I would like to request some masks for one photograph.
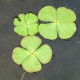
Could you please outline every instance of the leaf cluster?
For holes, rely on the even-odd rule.
[[[45,39],[55,40],[58,36],[62,39],[67,39],[72,37],[76,30],[76,24],[73,22],[76,20],[76,16],[74,12],[74,11],[71,10],[64,7],[60,7],[56,10],[54,7],[50,6],[46,6],[44,7],[39,11],[38,16],[38,17],[34,14],[33,13],[29,13],[25,15],[24,14],[20,14],[19,13],[18,18],[15,18],[13,24],[15,25],[14,29],[14,33],[15,32],[20,35],[25,36],[21,41],[21,43],[20,41],[22,47],[18,47],[14,48],[13,52],[12,53],[12,58],[16,64],[21,65],[22,65],[23,69],[26,71],[31,73],[34,72],[40,71],[42,68],[41,63],[45,64],[49,62],[51,59],[52,55],[52,51],[49,45],[45,44],[44,44],[41,46],[40,46],[42,42],[40,38],[36,36],[34,36],[35,34],[39,32]],[[37,24],[39,18],[42,21],[47,22],[46,24],[40,23],[42,24]]]
[[[64,7],[60,7],[56,10],[54,7],[50,6],[46,6],[44,7],[39,11],[38,16],[38,17],[34,14],[33,13],[29,13],[25,15],[23,14],[19,14],[17,19],[16,17],[14,20],[14,26],[15,24],[14,31],[18,34],[24,36],[30,35],[34,35],[39,32],[45,39],[55,40],[58,36],[62,39],[68,39],[72,37],[76,30],[76,24],[74,22],[76,19],[76,14],[70,9],[68,9]],[[49,23],[45,24],[41,23],[40,25],[37,23],[38,21],[39,18],[41,21],[47,22]]]

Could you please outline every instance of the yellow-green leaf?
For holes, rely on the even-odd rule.
[[[26,57],[27,58],[30,54],[31,53],[27,50],[23,48],[17,47],[15,48],[14,49],[12,55],[12,59],[13,59],[15,63],[20,64],[18,65],[22,64],[22,63]]]
[[[31,52],[33,52],[40,46],[42,42],[41,43],[41,39],[35,36],[26,36],[28,37],[24,37],[21,41],[21,46],[25,48]]]
[[[38,18],[43,21],[56,21],[56,9],[54,7],[50,6],[46,6],[44,7],[40,10],[38,14]]]
[[[37,72],[41,70],[42,68],[41,64],[40,63],[37,58],[33,55],[32,55],[28,57],[27,57],[22,64],[23,69],[28,72],[30,73],[35,72]]]
[[[55,23],[49,23],[45,24],[40,24],[39,27],[39,33],[46,39],[48,39],[53,40],[57,38],[57,28]]]
[[[72,37],[76,30],[76,26],[75,23],[59,23],[57,26],[59,37],[62,39],[67,39]]]
[[[52,55],[52,51],[50,47],[46,44],[42,45],[39,49],[34,52],[34,55],[39,59],[41,63],[45,64],[49,62],[51,59]]]
[[[66,22],[64,23],[70,23],[75,21],[76,19],[76,14],[74,13],[75,12],[70,9],[68,9],[64,7],[61,7],[57,9],[57,20],[59,23],[64,22],[62,23]]]

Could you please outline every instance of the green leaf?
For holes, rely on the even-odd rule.
[[[31,53],[27,50],[19,47],[15,47],[17,48],[14,48],[12,55],[12,58],[16,64],[20,64],[18,65],[22,64],[22,63],[26,57],[27,58],[30,54]]]
[[[56,21],[56,9],[54,7],[50,6],[46,6],[44,7],[40,10],[38,14],[38,18],[43,21]]]
[[[24,26],[16,26],[14,29],[14,31],[18,34],[23,36],[27,36],[28,34],[28,29]]]
[[[14,18],[14,20],[13,24],[16,26],[21,26],[22,25],[23,27],[24,23],[24,22],[18,20],[18,18]]]
[[[23,14],[19,14],[18,16],[22,23],[23,21],[25,24],[25,15]]]
[[[24,14],[20,14],[19,13],[18,18],[14,18],[14,22],[12,23],[16,26],[23,25],[25,24],[25,15]],[[20,19],[20,20],[19,21],[19,19]]]
[[[21,42],[21,46],[29,50],[30,52],[34,52],[41,44],[42,43],[40,38],[39,38],[35,36],[26,36],[28,37],[24,37]]]
[[[72,37],[76,30],[76,26],[75,23],[59,23],[57,26],[59,37],[62,39],[67,39]]]
[[[55,23],[49,23],[45,24],[40,24],[39,27],[39,32],[45,39],[49,39],[52,40],[57,38],[57,28]]]
[[[38,20],[37,16],[31,13],[29,13],[25,15],[24,14],[20,14],[19,13],[18,18],[15,18],[13,24],[14,22],[15,27],[14,28],[14,32],[15,32],[20,35],[25,36],[27,36],[29,32],[29,35],[34,35],[38,32],[38,28],[39,24],[35,22],[39,21]],[[20,19],[20,20],[19,21],[19,19]]]
[[[39,24],[36,23],[28,26],[29,35],[34,35],[38,32]]]
[[[46,44],[42,45],[39,49],[34,52],[34,55],[39,59],[41,63],[45,64],[49,62],[51,59],[52,55],[52,51],[50,47]]]
[[[27,13],[29,14],[26,14],[25,18],[26,24],[32,24],[37,22],[38,20],[37,16],[31,13]]]
[[[40,71],[42,68],[40,63],[37,58],[33,55],[32,55],[28,57],[27,57],[22,64],[23,69],[28,72],[31,72],[29,73]]]
[[[75,15],[74,11],[71,10],[64,7],[61,7],[57,9],[57,21],[60,22],[70,23],[75,21],[76,19],[76,13]]]

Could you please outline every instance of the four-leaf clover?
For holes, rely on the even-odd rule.
[[[16,64],[17,62],[18,65],[22,65],[23,69],[26,71],[31,73],[34,72],[40,71],[42,68],[41,63],[45,64],[49,62],[51,59],[52,55],[52,51],[50,47],[48,46],[50,45],[45,44],[41,46],[40,47],[41,43],[42,43],[40,38],[35,36],[26,36],[28,37],[24,37],[21,41],[21,46],[24,48],[18,47],[14,48],[12,56],[12,58]]]
[[[56,10],[54,7],[50,6],[46,6],[44,7],[39,11],[38,16],[39,19],[46,22],[50,22],[46,24],[40,24],[39,27],[39,32],[44,38],[53,40],[57,38],[58,35],[61,39],[67,39],[71,37],[72,37],[76,30],[76,26],[75,23],[72,23],[76,20],[76,16],[75,13],[71,10],[64,7],[60,7]]]
[[[17,27],[14,27],[14,32],[15,32],[20,35],[24,36],[31,35],[35,35],[38,31],[39,24],[35,22],[39,21],[38,20],[37,16],[31,13],[29,13],[25,15],[24,14],[20,14],[19,13],[18,18],[15,18],[13,23],[15,23],[13,24]],[[20,19],[20,20],[19,21],[19,19]]]

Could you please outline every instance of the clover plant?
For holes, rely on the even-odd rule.
[[[12,56],[12,58],[16,64],[21,65],[22,65],[23,69],[26,71],[31,73],[34,72],[40,71],[42,68],[41,63],[45,64],[49,62],[51,59],[52,55],[52,51],[50,47],[48,46],[50,45],[45,44],[41,46],[40,47],[41,43],[42,43],[40,38],[35,36],[26,36],[28,37],[24,37],[21,41],[21,46],[24,48],[18,47],[14,48]]]
[[[13,24],[15,25],[14,29],[14,33],[15,32],[20,35],[25,36],[30,35],[34,35],[38,32],[38,28],[39,24],[35,22],[39,21],[38,20],[37,16],[32,13],[29,13],[25,15],[24,14],[20,14],[19,13],[18,18],[14,18],[14,20]]]
[[[53,40],[57,38],[58,35],[61,39],[67,39],[72,37],[76,30],[76,26],[74,22],[76,20],[76,16],[74,12],[74,11],[71,10],[64,7],[60,7],[56,10],[54,7],[50,6],[46,6],[44,7],[39,11],[38,16],[39,19],[46,22],[50,22],[45,24],[40,24],[39,27],[39,32],[45,39],[49,39]]]
[[[49,45],[45,44],[41,46],[40,46],[42,42],[40,38],[36,36],[32,36],[34,35],[39,31],[40,34],[46,39],[54,40],[55,39],[59,36],[62,39],[67,39],[72,37],[76,30],[76,24],[74,22],[76,19],[76,14],[71,10],[64,7],[60,7],[56,10],[54,7],[50,6],[46,6],[44,7],[39,11],[38,16],[38,17],[32,13],[29,13],[25,15],[24,14],[20,14],[19,13],[18,18],[15,18],[13,24],[14,22],[15,27],[14,28],[14,32],[15,32],[20,35],[25,36],[21,41],[21,46],[23,47],[18,47],[14,48],[12,55],[12,58],[16,64],[21,65],[22,65],[23,69],[28,72],[30,73],[40,71],[42,68],[41,63],[45,64],[49,62],[51,59],[52,55],[52,51]],[[38,18],[43,21],[48,23],[45,24],[41,23],[40,25],[36,22],[38,22]],[[28,36],[29,35],[31,36]]]

